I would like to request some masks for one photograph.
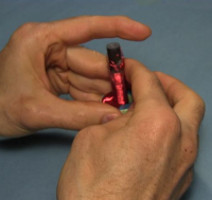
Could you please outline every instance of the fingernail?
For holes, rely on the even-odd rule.
[[[103,116],[102,120],[102,124],[105,123],[106,123],[118,117],[119,115],[116,113],[109,113],[111,114],[107,114]]]

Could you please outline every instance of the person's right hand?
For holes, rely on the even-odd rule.
[[[204,114],[204,102],[197,94],[175,78],[160,72],[153,73],[137,61],[126,60],[126,76],[132,87],[132,92],[134,100],[134,106],[125,114],[113,120],[102,125],[90,126],[80,131],[73,142],[71,151],[62,171],[58,185],[58,200],[100,200],[174,200],[179,199],[189,186],[192,178],[192,169],[197,153],[197,145],[198,141],[197,137],[199,126]]]
[[[87,50],[76,46],[77,45],[98,38],[103,38],[118,37],[130,40],[142,40],[147,38],[152,33],[149,27],[126,17],[116,16],[82,16],[54,22],[44,23],[29,23],[24,25],[17,29],[6,46],[0,53],[0,135],[9,136],[21,136],[40,129],[50,128],[80,129],[87,126],[100,123],[105,118],[113,118],[120,115],[118,109],[108,105],[100,103],[100,97],[111,90],[106,60],[104,56],[96,52]],[[57,97],[61,94],[70,94],[77,101],[67,101]]]

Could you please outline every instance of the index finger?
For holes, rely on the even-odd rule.
[[[137,41],[145,39],[151,35],[151,29],[147,26],[124,16],[80,16],[82,17],[77,17],[59,21],[51,22],[52,27],[51,31],[56,37],[52,39],[61,40],[70,44],[76,44],[83,43],[96,38],[104,38],[119,37],[124,39],[133,40]]]
[[[159,80],[155,74],[144,66],[143,64],[134,60],[128,59],[126,59],[126,67],[125,65],[126,76],[127,80],[131,83],[133,98],[137,106],[138,105],[143,105],[145,102],[145,107],[147,107],[146,104],[149,104],[161,107],[162,106],[169,106],[169,104],[162,87]]]
[[[161,72],[155,72],[155,73],[160,80],[171,105],[181,120],[181,121],[184,125],[189,126],[197,130],[203,118],[205,110],[205,106],[204,102],[200,96],[183,83],[175,78],[169,75],[165,74]]]

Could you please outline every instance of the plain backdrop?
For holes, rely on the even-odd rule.
[[[161,71],[176,77],[181,80],[202,96],[206,103],[206,114],[199,133],[200,140],[199,153],[194,169],[195,173],[193,184],[182,200],[212,200],[212,175],[211,171],[212,167],[212,122],[212,108],[211,104],[212,96],[212,42],[211,38],[212,34],[212,0],[35,0],[0,0],[0,50],[4,47],[13,31],[22,24],[26,22],[36,22],[56,20],[81,15],[126,15],[150,26],[153,32],[152,36],[147,40],[143,42],[131,42],[118,39],[100,39],[89,42],[83,45],[105,54],[105,46],[108,42],[115,41],[120,42],[126,57],[134,58],[142,62],[152,70]],[[53,129],[50,129],[36,133],[32,136],[18,139],[7,140],[3,139],[0,140],[0,199],[5,200],[56,200],[56,187],[60,171],[63,164],[70,149],[74,137],[77,132],[69,130]],[[65,95],[64,98],[70,98]]]

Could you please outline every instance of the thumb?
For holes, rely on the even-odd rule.
[[[78,130],[90,125],[99,124],[113,119],[121,115],[120,111],[114,107],[98,102],[94,102],[72,101],[65,100],[49,94],[48,98],[46,97],[40,100],[35,110],[29,120],[31,124],[27,125],[34,129],[53,128],[58,128],[71,129]]]

